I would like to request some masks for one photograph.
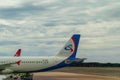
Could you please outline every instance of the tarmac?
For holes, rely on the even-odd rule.
[[[87,74],[81,74],[75,73],[61,72],[42,72],[40,73],[34,73],[34,75],[33,80],[120,80],[120,78],[118,77],[102,76],[100,75],[95,75],[91,74],[93,75]]]

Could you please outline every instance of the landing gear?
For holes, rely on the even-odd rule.
[[[27,73],[19,73],[17,74],[11,74],[4,79],[2,80],[33,80],[33,74]]]

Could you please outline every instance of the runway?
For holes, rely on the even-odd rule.
[[[120,78],[119,77],[115,77],[103,76],[97,75],[83,74],[74,73],[62,72],[42,72],[40,73],[34,73],[34,75],[33,80],[120,80]]]

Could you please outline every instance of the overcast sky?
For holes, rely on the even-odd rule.
[[[120,1],[118,0],[0,0],[0,56],[13,56],[17,49],[20,48],[22,49],[22,56],[52,56],[58,53],[59,51],[70,37],[75,33],[80,34],[82,35],[78,50],[77,57],[83,57],[88,58],[87,61],[98,62],[96,61],[103,62],[119,62],[120,64]]]

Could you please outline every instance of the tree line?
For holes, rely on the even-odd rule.
[[[83,63],[79,63],[73,64],[70,66],[83,67],[120,67],[120,63],[105,63],[93,62],[85,62]]]

